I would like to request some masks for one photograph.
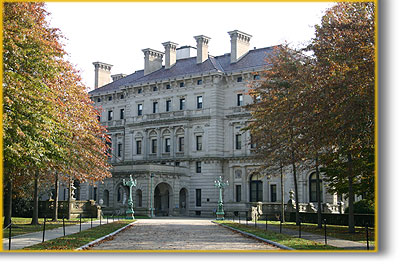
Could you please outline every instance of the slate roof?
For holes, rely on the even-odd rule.
[[[201,64],[196,64],[196,57],[181,59],[177,60],[175,65],[169,69],[165,69],[164,65],[161,69],[144,76],[144,70],[137,71],[125,77],[89,92],[91,94],[98,94],[117,91],[126,86],[130,86],[174,78],[183,77],[189,75],[194,75],[204,73],[230,73],[245,70],[249,70],[262,67],[266,65],[265,60],[266,56],[274,50],[274,47],[267,47],[258,49],[251,50],[242,58],[238,62],[231,64],[230,61],[230,53],[215,57],[211,56]]]

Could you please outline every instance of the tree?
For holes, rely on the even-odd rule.
[[[371,179],[374,175],[374,156],[371,157],[371,152],[375,150],[375,89],[375,4],[370,2],[339,3],[326,11],[322,19],[321,26],[316,25],[316,35],[310,47],[314,54],[317,61],[316,83],[320,89],[320,94],[324,94],[326,101],[325,108],[329,111],[331,128],[330,142],[331,146],[326,147],[331,153],[322,158],[325,172],[331,185],[337,190],[340,188],[336,185],[347,183],[347,192],[349,203],[349,232],[354,232],[354,217],[353,206],[355,189],[354,187],[355,181],[360,175]],[[329,170],[335,169],[342,174],[337,175]]]
[[[275,47],[274,51],[267,58],[267,67],[260,75],[261,79],[251,84],[250,94],[255,99],[254,103],[247,106],[252,115],[252,119],[244,130],[250,130],[253,140],[257,145],[255,152],[263,162],[263,168],[270,172],[273,169],[279,170],[282,166],[291,165],[293,176],[295,194],[296,210],[296,223],[300,224],[299,208],[297,174],[298,168],[298,164],[303,158],[303,154],[301,145],[302,129],[300,126],[302,122],[303,106],[300,100],[309,86],[303,77],[306,73],[307,59],[301,52],[290,48],[286,43],[285,45]]]
[[[61,179],[78,179],[82,181],[100,180],[110,176],[110,166],[107,162],[107,148],[105,143],[108,139],[105,128],[101,126],[97,119],[99,113],[93,106],[86,89],[80,80],[79,74],[68,61],[63,58],[66,54],[61,43],[62,37],[58,29],[51,28],[46,20],[47,14],[44,3],[5,3],[3,11],[3,102],[4,178],[7,189],[6,194],[12,194],[12,184],[24,174],[30,175],[31,179],[35,181],[35,185],[40,186],[40,177],[50,177],[46,174],[58,172]],[[5,215],[5,224],[9,224],[11,217],[11,197],[6,196],[7,204]],[[36,223],[37,204],[35,204],[32,223]],[[35,186],[35,200],[37,195],[37,187]]]

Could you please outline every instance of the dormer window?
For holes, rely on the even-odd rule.
[[[185,82],[180,82],[180,85],[178,86],[183,87],[185,86],[184,83]]]
[[[238,77],[237,80],[237,82],[242,82],[243,80],[243,78],[242,77]]]
[[[120,96],[120,99],[124,99],[124,95],[122,93]]]
[[[197,85],[202,85],[203,81],[202,83],[202,79],[198,79],[200,80],[197,80]]]
[[[166,87],[166,89],[170,89],[171,88],[170,84],[167,84]]]
[[[101,97],[97,98],[97,102],[101,102],[101,98],[99,98]]]
[[[109,96],[108,99],[108,101],[112,101],[112,96]]]
[[[253,78],[255,80],[259,80],[260,79],[260,75],[254,75]]]
[[[142,89],[140,87],[138,90],[138,94],[141,94],[142,93]]]
[[[153,91],[158,91],[158,89],[155,85],[153,88]]]

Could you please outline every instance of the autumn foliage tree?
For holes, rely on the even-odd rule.
[[[66,54],[61,43],[62,37],[58,29],[51,28],[46,20],[48,13],[45,9],[45,3],[4,3],[3,12],[3,150],[5,198],[7,204],[5,208],[5,224],[9,223],[11,218],[12,184],[18,185],[20,177],[28,177],[38,183],[40,177],[50,177],[46,174],[57,172],[67,179],[78,179],[82,181],[101,180],[110,175],[107,160],[105,140],[107,136],[97,120],[98,112],[94,108],[84,86],[80,80],[79,73],[74,70],[71,64],[63,58]],[[33,218],[33,223],[37,223],[37,219]]]

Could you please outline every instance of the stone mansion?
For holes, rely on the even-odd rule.
[[[95,104],[102,109],[100,122],[107,127],[111,140],[112,156],[110,160],[113,166],[111,178],[93,185],[85,184],[75,184],[75,197],[79,200],[93,199],[101,206],[104,213],[122,212],[126,210],[129,190],[121,181],[132,175],[138,184],[133,189],[133,197],[135,214],[151,215],[151,208],[156,216],[174,215],[195,216],[214,216],[218,201],[219,192],[213,182],[220,176],[230,184],[223,191],[225,211],[249,211],[256,202],[279,204],[283,197],[286,204],[289,199],[289,191],[294,188],[292,174],[288,168],[284,173],[284,195],[281,194],[281,183],[279,174],[263,175],[257,172],[258,163],[252,155],[249,133],[241,131],[251,116],[243,107],[253,100],[248,94],[248,82],[259,78],[257,73],[265,68],[265,58],[275,47],[249,49],[252,35],[236,30],[228,32],[232,50],[223,55],[215,56],[209,55],[208,48],[212,43],[211,38],[203,35],[194,36],[196,46],[181,46],[171,41],[162,43],[165,49],[163,52],[148,48],[142,50],[144,54],[144,68],[128,75],[120,74],[111,75],[112,65],[100,62],[94,62],[95,72],[95,88],[90,95]],[[316,183],[314,170],[299,170],[299,201],[303,203],[316,203]],[[322,196],[323,203],[337,204],[338,196],[329,194],[323,185]],[[63,191],[60,191],[60,199],[63,200]]]

